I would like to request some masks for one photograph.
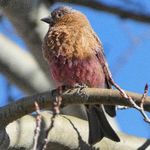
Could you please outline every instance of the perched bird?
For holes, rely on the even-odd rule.
[[[41,20],[49,24],[49,28],[43,42],[42,49],[44,57],[48,63],[53,78],[58,86],[68,85],[69,87],[73,87],[77,84],[81,85],[85,85],[89,87],[107,88],[111,88],[110,84],[106,77],[107,76],[104,72],[104,65],[106,63],[101,42],[100,41],[95,33],[91,27],[91,26],[85,15],[80,12],[69,7],[59,7],[51,12],[51,16],[41,19]],[[102,105],[92,105],[87,108],[87,112],[89,123],[89,143],[94,144],[99,141],[104,137],[106,137],[114,141],[121,141],[117,135],[110,125],[106,118]],[[106,112],[111,116],[115,116],[115,107],[110,105],[111,106],[104,106]]]

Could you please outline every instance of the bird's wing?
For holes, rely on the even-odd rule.
[[[112,76],[107,62],[105,56],[102,44],[100,40],[97,36],[95,32],[94,34],[94,30],[92,33],[94,37],[96,40],[97,44],[95,49],[96,55],[103,69],[105,76],[107,84],[106,82],[107,86],[107,88],[111,89],[112,88],[109,78],[110,80],[111,75]]]
[[[112,88],[110,80],[111,80],[111,76],[112,76],[107,62],[105,58],[105,56],[102,44],[98,37],[97,38],[96,32],[95,34],[93,30],[92,33],[94,37],[96,40],[97,44],[95,49],[96,55],[96,56],[98,59],[103,69],[104,75],[105,73],[106,84],[107,88],[111,89]],[[116,107],[112,105],[104,105],[105,110],[107,113],[108,114],[112,117],[116,116]]]

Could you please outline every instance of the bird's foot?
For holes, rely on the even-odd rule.
[[[75,83],[74,88],[77,88],[77,90],[75,94],[76,94],[82,97],[85,97],[86,95],[85,91],[82,89],[84,89],[88,87],[86,84],[76,84]]]
[[[74,86],[74,88],[80,88],[81,90],[88,87],[86,84],[80,84],[76,83]]]

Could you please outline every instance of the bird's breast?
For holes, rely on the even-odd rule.
[[[98,46],[98,45],[93,37],[90,33],[82,32],[85,31],[81,28],[77,29],[76,30],[70,27],[68,29],[66,26],[62,26],[62,27],[53,28],[50,30],[48,32],[45,38],[43,45],[43,53],[45,58],[49,61],[54,61],[50,59],[54,56],[59,57],[59,56],[63,56],[69,59],[76,58],[84,59],[90,56],[95,54],[95,52],[93,49]]]
[[[105,87],[105,77],[102,69],[100,64],[99,63],[97,58],[95,57],[88,58],[84,59],[66,59],[65,57],[61,56],[53,59],[55,59],[52,61],[50,69],[54,79],[59,85],[67,85],[74,86],[76,83],[81,84],[85,84],[90,87]]]

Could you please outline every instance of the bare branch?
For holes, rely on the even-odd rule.
[[[89,0],[71,0],[67,1],[63,0],[54,0],[56,1],[50,0],[46,0],[42,2],[44,3],[49,7],[55,2],[65,2],[75,4],[77,4],[89,7],[97,10],[104,11],[104,12],[113,14],[119,16],[120,18],[127,19],[134,19],[132,20],[148,23],[150,23],[150,15],[147,15],[143,13],[143,14],[138,12],[126,10],[117,6],[111,6],[104,3],[100,1],[92,0],[93,1]],[[21,2],[17,0],[14,1],[16,2],[10,2],[9,5],[7,1],[7,4],[3,5],[2,5],[4,2],[4,0],[2,0],[0,3],[3,7],[6,6],[8,7],[8,5],[12,6],[12,5],[16,4],[20,7],[22,2]],[[25,0],[23,8],[24,10],[26,7],[29,8],[32,6],[29,2],[30,1]],[[36,4],[38,1],[37,0],[33,0],[33,3]],[[28,5],[30,4],[30,6],[26,6]],[[35,6],[37,5],[33,5]],[[15,4],[12,4],[13,3]],[[21,8],[20,9],[21,11]]]
[[[136,104],[136,102],[132,99],[133,98],[129,95],[115,83],[112,79],[113,78],[110,78],[112,82],[112,85],[117,89],[119,89],[117,90],[121,92],[120,93],[122,96],[124,98],[130,103],[131,107],[132,107],[138,110],[142,115],[145,121],[150,124],[150,119],[146,113],[143,106],[144,105],[144,101],[148,93],[148,85],[147,84],[145,85],[144,94],[142,96],[141,100],[140,105]]]
[[[50,88],[50,84],[49,81],[43,72],[39,67],[37,63],[31,55],[30,53],[24,50],[23,50],[11,41],[4,36],[5,35],[0,34],[0,72],[2,72],[10,81],[14,83],[18,86],[24,91],[30,94],[33,93],[42,91],[47,90]]]
[[[49,13],[46,7],[41,1],[37,0],[31,0],[33,1],[27,0],[22,0],[24,1],[16,0],[3,2],[6,0],[1,0],[0,3],[1,9],[2,7],[3,12],[8,18],[11,22],[15,28],[18,34],[22,37],[26,44],[29,49],[35,58],[41,68],[48,77],[48,81],[50,78],[50,76],[48,72],[48,66],[44,60],[43,57],[41,48],[43,36],[44,36],[48,27],[43,23],[40,20],[41,18]],[[51,79],[51,84],[53,84]]]
[[[64,106],[68,104],[96,104],[100,103],[108,105],[120,105],[127,106],[131,107],[133,105],[125,98],[123,98],[117,90],[106,89],[92,88],[86,88],[82,90],[84,96],[82,96],[76,92],[79,89],[75,89],[67,91],[62,94],[62,106]],[[9,123],[25,115],[34,111],[34,102],[37,101],[41,108],[41,109],[46,108],[52,108],[53,104],[54,101],[56,97],[54,91],[50,92],[46,92],[38,94],[31,96],[25,97],[16,102],[14,102],[0,109],[0,116],[1,120],[0,129],[2,129]],[[142,95],[134,93],[129,92],[125,92],[128,93],[126,94],[132,97],[136,104],[140,105]],[[150,97],[146,97],[145,100],[144,106],[144,110],[149,111],[150,111]]]
[[[107,80],[108,80],[110,84],[116,88],[120,93],[120,95],[128,101],[132,107],[138,110],[143,116],[145,121],[149,123],[150,123],[150,120],[148,116],[147,116],[143,107],[143,103],[141,102],[141,104],[140,104],[142,107],[138,106],[138,104],[136,104],[136,103],[132,98],[132,97],[125,92],[113,79],[110,71],[109,70],[108,66],[105,60],[105,57],[101,57],[104,59],[101,61],[101,64],[103,64],[103,70]],[[146,83],[144,94],[142,97],[142,101],[141,99],[142,102],[143,98],[144,100],[146,96],[148,91],[148,86]]]
[[[123,19],[131,19],[137,21],[148,23],[150,23],[150,15],[143,14],[141,13],[137,13],[134,11],[124,10],[123,8],[115,7],[117,6],[112,6],[102,3],[104,2],[94,0],[90,1],[92,0],[68,0],[70,1],[66,1],[69,3],[77,4],[89,7],[97,10],[102,11],[116,15]],[[55,0],[58,2],[66,2],[65,0]]]
[[[121,139],[121,142],[117,143],[110,140],[106,138],[103,138],[103,140],[95,145],[94,146],[93,148],[87,144],[88,140],[88,122],[71,116],[64,116],[58,115],[60,116],[56,116],[54,125],[53,130],[49,131],[48,142],[49,143],[47,149],[55,149],[68,150],[72,149],[89,150],[94,150],[94,147],[98,149],[103,149],[112,150],[112,146],[114,150],[131,150],[141,148],[148,148],[149,145],[147,140],[143,138],[139,138],[121,133],[117,133]],[[6,127],[6,133],[9,138],[7,139],[7,144],[8,143],[4,149],[6,149],[9,147],[16,147],[14,148],[24,147],[29,150],[31,149],[33,143],[34,131],[34,130],[36,126],[36,121],[35,116],[33,116],[27,115],[16,121],[10,124]],[[46,111],[47,112],[42,112],[40,113],[43,119],[42,120],[42,124],[44,125],[41,129],[42,133],[41,131],[40,137],[41,141],[40,142],[42,143],[43,136],[45,133],[45,129],[46,131],[50,122],[50,117],[51,119],[52,115],[50,112]],[[6,141],[1,140],[1,143],[6,142]],[[0,143],[0,149],[3,149],[1,148],[1,144]],[[147,146],[145,146],[145,143],[147,143]],[[0,138],[1,139],[1,135]]]
[[[143,115],[144,119],[147,123],[150,123],[150,118],[149,118],[144,110],[144,107],[143,107],[145,99],[148,93],[148,84],[146,84],[144,90],[144,92],[142,96],[140,106],[138,106],[129,96],[129,99],[133,105],[135,109],[136,109]]]

